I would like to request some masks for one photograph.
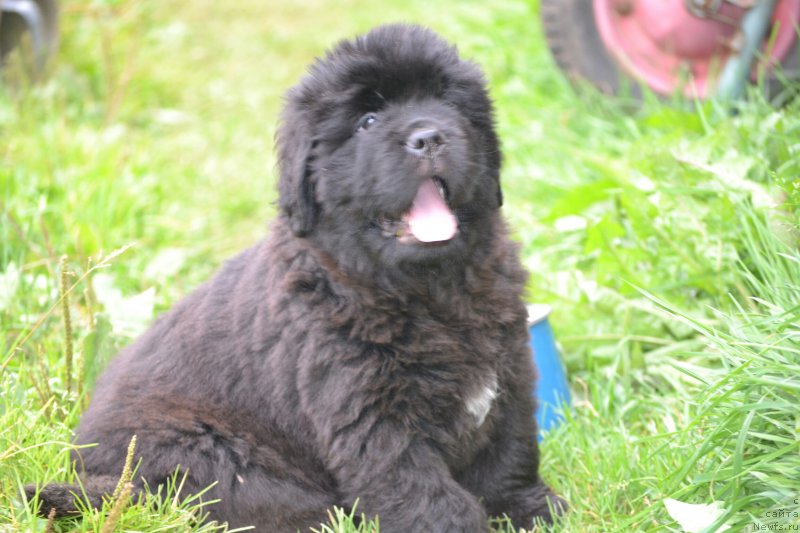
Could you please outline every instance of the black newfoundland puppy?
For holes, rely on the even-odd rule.
[[[269,238],[227,263],[218,274],[162,317],[142,337],[113,360],[97,384],[94,397],[77,430],[78,444],[99,443],[74,453],[90,502],[96,505],[115,487],[132,434],[138,437],[136,487],[162,485],[178,468],[187,474],[185,490],[195,492],[217,482],[207,495],[221,500],[208,508],[212,519],[265,532],[305,531],[326,520],[326,510],[337,505],[379,516],[382,532],[470,533],[488,531],[487,517],[508,515],[517,527],[530,527],[535,516],[550,520],[551,507],[560,510],[564,504],[540,479],[532,387],[534,380],[522,294],[526,277],[500,214],[500,153],[484,79],[478,67],[459,58],[455,49],[426,28],[391,24],[334,47],[289,94],[278,134],[280,213]],[[72,493],[81,494],[76,486],[50,485],[38,492],[44,514],[54,507],[61,516],[75,511]]]

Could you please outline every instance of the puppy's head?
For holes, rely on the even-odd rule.
[[[492,220],[502,202],[499,181],[500,153],[484,79],[478,67],[459,58],[455,49],[431,31],[415,26],[389,24],[351,41],[344,41],[311,66],[309,74],[288,93],[277,138],[280,208],[295,236],[308,238],[335,255],[357,252],[382,266],[437,261],[465,256],[491,237]]]

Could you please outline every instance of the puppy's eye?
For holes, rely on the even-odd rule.
[[[377,116],[373,113],[367,113],[359,119],[356,125],[356,130],[361,131],[365,130],[371,127],[377,120]]]

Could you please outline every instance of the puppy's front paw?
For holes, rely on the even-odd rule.
[[[489,533],[488,518],[484,509],[474,497],[459,488],[451,492],[431,491],[426,494],[415,494],[413,499],[405,499],[402,504],[392,509],[385,509],[383,513],[379,513],[381,533]]]
[[[442,525],[442,529],[435,528],[426,531],[445,531],[449,533],[488,533],[489,529],[488,522],[488,517],[484,509],[476,502],[473,506],[449,517],[449,523]]]
[[[515,527],[530,529],[535,520],[541,520],[548,524],[552,524],[558,517],[566,513],[568,506],[566,501],[555,493],[545,484],[540,480],[534,485],[526,489],[517,492],[507,499],[504,505],[492,510],[492,514],[498,516],[507,515]]]

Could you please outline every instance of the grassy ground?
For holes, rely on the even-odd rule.
[[[800,206],[800,104],[773,110],[754,93],[733,114],[717,105],[647,102],[637,112],[590,92],[571,89],[548,58],[533,1],[425,1],[345,2],[75,0],[63,2],[62,44],[48,81],[34,87],[16,81],[12,68],[0,95],[0,531],[46,530],[19,499],[23,483],[70,479],[69,439],[97,371],[156,315],[204,279],[226,258],[260,238],[274,212],[273,135],[282,92],[294,82],[310,59],[335,40],[384,21],[409,20],[433,26],[486,68],[496,102],[505,155],[506,214],[514,226],[531,273],[530,298],[554,306],[552,321],[570,373],[575,404],[567,422],[543,441],[544,477],[572,503],[559,531],[697,531],[699,519],[719,510],[715,529],[725,522],[735,529],[800,522],[800,254],[797,247]],[[145,506],[127,507],[116,527],[144,531],[184,530],[193,526],[196,501],[179,504],[163,493]],[[109,512],[87,513],[85,519],[54,524],[53,531],[95,531],[112,526]],[[68,288],[72,335],[66,336],[59,296],[61,281]],[[694,504],[695,518],[680,516],[671,500]],[[324,531],[354,531],[345,524]],[[75,354],[69,365],[65,338]]]

